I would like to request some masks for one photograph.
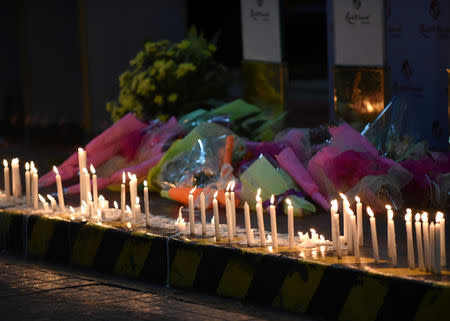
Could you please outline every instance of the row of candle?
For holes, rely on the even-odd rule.
[[[417,246],[419,269],[439,273],[441,269],[446,263],[445,240],[445,219],[442,212],[437,212],[435,222],[428,224],[428,213],[425,212],[421,214],[417,213],[415,217],[416,240]],[[359,247],[363,245],[363,228],[362,215],[363,209],[361,201],[357,196],[355,197],[357,214],[356,217],[350,207],[349,201],[344,194],[340,194],[343,202],[343,214],[344,236],[340,236],[340,229],[338,207],[338,201],[334,199],[331,203],[331,230],[333,246],[338,257],[342,255],[341,251],[345,243],[349,252],[353,252],[356,258],[360,257]],[[393,218],[394,214],[391,206],[387,204],[387,238],[388,256],[391,260],[392,265],[397,266],[397,248],[395,232],[395,226]],[[407,208],[405,218],[408,264],[409,268],[415,268],[415,263],[413,238],[412,229],[412,210]],[[372,244],[374,261],[378,264],[379,260],[378,238],[376,227],[376,222],[374,214],[369,206],[366,210],[370,218],[370,223]]]

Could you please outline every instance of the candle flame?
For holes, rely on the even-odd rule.
[[[316,230],[313,228],[310,229],[311,235],[317,234]]]
[[[392,209],[391,205],[385,205],[385,207],[387,210],[391,210]]]
[[[132,228],[132,226],[130,222],[127,222],[126,225],[127,228],[130,229]]]
[[[72,214],[76,213],[75,212],[74,208],[71,206],[69,206],[69,209]]]
[[[190,190],[189,194],[191,194],[192,195],[195,191],[197,188],[197,186],[194,187],[194,188]]]
[[[53,166],[53,170],[57,176],[59,173],[59,172],[56,166]]]
[[[55,201],[55,197],[54,199],[50,194],[47,194],[47,198],[51,201]]]
[[[355,199],[357,203],[360,203],[361,201],[359,197],[357,196],[355,196]]]
[[[412,216],[412,214],[411,213],[407,213],[406,215],[405,213],[405,221],[407,222],[411,222]]]
[[[103,195],[99,195],[98,200],[99,198],[99,202],[104,202],[105,200],[104,196]]]
[[[79,153],[84,152],[84,149],[81,147],[79,147],[78,150]]]
[[[234,182],[232,181],[230,181],[227,185],[226,190],[227,192],[230,191],[232,183]]]
[[[40,194],[38,194],[38,196],[40,200],[43,204],[47,202],[46,201],[44,197]]]
[[[144,183],[144,187],[147,187],[148,185],[147,180],[144,180],[143,185]]]
[[[214,215],[211,219],[210,224],[212,225],[216,224],[215,223]]]
[[[12,158],[11,164],[14,165],[18,165],[19,163],[19,159],[18,158],[14,158],[13,160]]]
[[[88,170],[85,168],[82,169],[82,170],[85,174],[89,174]]]
[[[444,218],[444,214],[442,212],[438,211],[439,212],[436,212],[435,220],[440,223],[443,218]]]
[[[273,194],[272,193],[270,200],[271,205],[275,204],[274,203],[275,198]]]
[[[126,176],[125,172],[122,172],[122,183],[125,184],[126,182]]]
[[[140,198],[138,197],[136,197],[136,205],[139,205],[140,203]]]
[[[129,205],[126,205],[126,211],[127,213],[131,213],[131,209]]]
[[[407,208],[406,211],[408,213],[412,213],[412,210],[409,208]]]
[[[27,162],[26,161],[25,167],[26,171],[29,171],[30,167],[29,163]]]
[[[119,207],[117,201],[114,201],[114,208],[117,210]]]
[[[347,201],[348,201],[347,196],[344,194],[340,192],[339,194],[342,199],[342,200]]]
[[[97,173],[96,172],[94,167],[91,163],[90,168],[90,170],[93,175]]]
[[[332,207],[337,211],[338,207],[338,203],[337,199],[335,199],[330,202]]]
[[[368,205],[366,209],[368,215],[371,217],[374,217],[374,214],[372,210]]]
[[[182,216],[182,210],[184,207],[185,206],[181,206],[179,209],[178,213],[178,217],[176,221],[176,224],[180,224],[184,223],[184,220]]]
[[[428,222],[428,214],[427,212],[423,212],[421,216],[422,220],[422,222]]]
[[[137,179],[137,175],[135,174],[133,174],[133,178],[132,179],[136,181]]]
[[[73,221],[75,218],[73,214],[71,214],[70,217],[71,220]]]
[[[420,222],[421,217],[420,213],[416,213],[415,216],[415,220],[416,222]]]
[[[3,161],[3,164],[6,169],[7,167],[8,169],[8,162],[5,158]]]
[[[216,190],[216,192],[214,194],[214,199],[216,199],[218,194],[218,190]]]
[[[288,198],[286,198],[285,202],[286,202],[288,206],[292,206],[292,203],[290,199]]]
[[[83,200],[82,203],[81,207],[82,207],[86,208],[87,206],[87,204],[85,200]]]
[[[127,174],[130,181],[133,179],[133,175],[129,172]]]
[[[233,192],[235,187],[235,182],[234,180],[231,182],[230,191]]]

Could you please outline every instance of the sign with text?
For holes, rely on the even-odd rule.
[[[333,0],[334,23],[335,39],[335,65],[366,66],[383,66],[385,54],[384,19],[384,8],[383,1],[379,0]]]
[[[241,0],[242,39],[243,41],[243,56],[244,60],[250,60],[280,63],[282,62],[281,35],[280,24],[280,8],[278,0]]]

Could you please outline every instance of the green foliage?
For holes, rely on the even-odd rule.
[[[189,30],[187,38],[179,43],[172,43],[166,40],[155,42],[146,42],[143,49],[130,62],[130,68],[119,77],[119,81],[121,89],[118,101],[108,102],[106,108],[110,112],[112,120],[116,121],[129,112],[135,113],[138,118],[144,119],[156,117],[165,118],[170,115],[182,115],[207,103],[208,99],[220,99],[225,96],[228,79],[225,75],[225,67],[215,61],[213,57],[216,47],[214,43],[208,42],[194,27]]]

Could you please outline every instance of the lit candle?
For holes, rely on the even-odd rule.
[[[21,180],[20,175],[19,160],[18,158],[14,158],[11,162],[12,178],[12,191],[14,196],[18,198],[20,198],[22,194]]]
[[[94,208],[96,211],[99,207],[98,194],[98,190],[97,177],[95,169],[93,165],[91,164],[90,166],[90,170],[92,174],[92,188],[93,200]]]
[[[362,216],[363,209],[361,201],[359,197],[357,196],[356,195],[355,199],[357,203],[356,205],[357,215],[357,228],[358,236],[359,246],[363,246],[363,214]]]
[[[37,169],[33,166],[32,171],[32,185],[31,183],[32,193],[33,209],[36,210],[38,209],[38,173]]]
[[[62,182],[61,177],[56,166],[53,166],[53,171],[55,172],[56,176],[55,175],[57,189],[58,199],[59,205],[61,212],[65,213],[65,208],[64,197],[63,193]]]
[[[393,266],[396,266],[397,264],[397,255],[396,244],[395,231],[395,227],[393,219],[393,212],[392,210],[388,210],[388,227],[391,237],[391,261]]]
[[[26,162],[25,167],[25,182],[26,198],[26,202],[27,206],[30,206],[31,204],[31,184],[30,171],[30,166],[28,162]]]
[[[140,198],[138,197],[136,197],[135,202],[133,213],[134,213],[134,220],[135,224],[141,224],[141,213],[140,202]]]
[[[286,202],[288,206],[287,208],[288,212],[288,248],[290,249],[294,249],[295,244],[294,243],[294,214],[293,216],[294,210],[291,200],[287,198],[286,201]]]
[[[235,185],[235,180],[231,181],[230,191],[230,195],[231,211],[231,217],[233,233],[233,236],[236,236],[236,214],[235,195],[234,191]]]
[[[422,230],[424,245],[424,253],[425,269],[429,271],[431,270],[430,251],[429,233],[428,214],[427,212],[423,212],[421,217],[422,219]]]
[[[45,211],[49,210],[49,206],[44,197],[40,194],[38,194],[38,197],[42,204]]]
[[[422,239],[422,228],[420,220],[421,216],[418,212],[415,216],[415,222],[416,238],[418,257],[418,261],[419,269],[423,271],[425,267],[424,262],[423,242]]]
[[[233,235],[232,220],[232,216],[231,203],[229,195],[229,193],[228,192],[225,199],[226,211],[227,226],[228,234],[228,241],[231,242],[233,241]]]
[[[57,208],[57,206],[55,198],[53,197],[49,194],[47,194],[47,198],[50,202],[52,211],[55,212],[56,212]]]
[[[431,271],[435,273],[436,273],[436,260],[435,241],[435,229],[434,222],[431,222],[429,226],[429,235],[430,251]]]
[[[128,172],[129,182],[130,196],[130,200],[131,208],[134,214],[134,208],[135,202],[137,195],[137,179],[136,175],[129,173]]]
[[[414,269],[415,267],[414,248],[413,244],[412,223],[412,218],[411,209],[407,209],[407,214],[405,215],[407,240],[407,250],[408,262],[409,268]]]
[[[247,202],[245,202],[244,207],[244,214],[246,231],[246,235],[247,245],[252,247],[253,243],[251,226],[250,211],[249,206]]]
[[[88,201],[89,197],[88,196],[91,192],[91,183],[90,174],[87,168],[83,168],[84,180],[84,184],[85,192],[84,192]],[[92,195],[91,196],[92,198]]]
[[[80,204],[81,204],[83,200],[87,201],[87,197],[85,185],[85,177],[83,174],[83,168],[86,168],[87,164],[85,163],[87,162],[86,157],[86,153],[81,146],[78,150],[79,171],[80,187]]]
[[[271,204],[269,208],[271,224],[272,245],[272,246],[274,250],[277,250],[278,248],[278,240],[277,229],[276,212],[276,208],[274,204],[274,196],[272,193],[270,201],[272,203]]]
[[[125,190],[126,186],[125,187],[126,180],[126,176],[124,171],[122,174],[121,194],[121,221],[124,222],[126,221],[126,211],[125,213],[126,207],[126,194]]]
[[[351,225],[351,229],[353,244],[353,249],[354,255],[357,260],[361,259],[360,258],[359,242],[357,226],[356,221],[356,217],[351,209],[348,209],[350,220]]]
[[[335,222],[335,218],[334,218],[337,213],[338,209],[338,201],[335,199],[331,201],[330,213],[331,225],[331,236],[333,244],[333,247],[336,251],[337,247],[336,235],[335,231],[336,229]]]
[[[340,197],[342,198],[343,210],[343,229],[345,242],[347,243],[347,248],[351,248],[349,245],[349,235],[352,233],[349,233],[349,221],[348,216],[347,209],[350,206],[347,198],[345,194],[341,193],[339,193]]]
[[[147,180],[144,180],[144,204],[145,214],[146,226],[149,227],[150,227],[150,216],[149,205],[148,186]]]
[[[388,254],[388,258],[391,258],[392,256],[392,252],[391,254],[392,248],[392,238],[391,231],[389,227],[389,216],[391,211],[393,216],[393,214],[392,209],[390,205],[386,205],[385,207],[387,211],[387,240]]]
[[[178,217],[175,223],[176,230],[180,233],[185,233],[187,228],[186,223],[183,218],[182,216],[182,212],[183,206],[182,206],[179,208]]]
[[[201,192],[200,197],[200,208],[201,218],[202,232],[202,236],[205,237],[207,236],[207,232],[206,217],[206,211],[205,200],[205,196],[203,192]]]
[[[194,193],[197,187],[195,186],[189,193],[188,199],[189,213],[189,219],[190,231],[190,235],[195,235],[195,222],[194,203],[194,197],[193,193]]]
[[[214,194],[213,205],[213,215],[214,219],[215,233],[216,241],[220,241],[221,237],[220,229],[219,210],[217,198],[218,192],[217,190]]]
[[[341,256],[341,252],[340,231],[339,215],[338,210],[338,204],[337,200],[333,200],[335,201],[332,201],[333,213],[334,211],[333,218],[333,225],[334,231],[333,229],[334,237],[333,246],[339,259]]]
[[[260,196],[261,192],[261,188],[259,188],[257,192],[256,199],[256,208],[258,224],[261,246],[266,246],[266,240],[264,224],[263,211],[262,204],[262,200]]]
[[[371,238],[372,240],[373,255],[375,263],[378,263],[379,261],[378,241],[377,240],[376,220],[375,219],[374,214],[370,207],[367,207],[367,213],[370,217]]]
[[[441,229],[440,223],[436,221],[435,226],[435,267],[436,273],[440,274],[441,272],[441,255],[440,232],[440,227]]]
[[[8,165],[8,161],[5,159],[3,160],[4,168],[4,181],[5,193],[5,197],[7,200],[9,199],[11,194],[10,179],[10,173]]]
[[[88,207],[88,217],[93,218],[95,213],[92,199],[92,195],[90,191],[89,191],[87,195],[88,195],[88,203],[87,201]]]
[[[440,242],[440,255],[441,267],[445,267],[446,265],[446,248],[445,229],[445,220],[444,215],[442,212],[438,211],[436,214],[436,222],[439,222],[440,226],[440,238],[439,236]]]

